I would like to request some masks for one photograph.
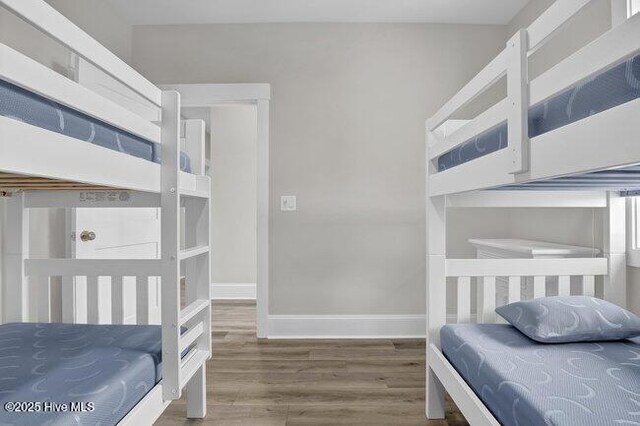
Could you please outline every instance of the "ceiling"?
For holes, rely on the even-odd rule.
[[[498,24],[507,24],[522,8],[529,0],[107,0],[133,25],[179,24],[240,23],[338,22],[408,22]]]

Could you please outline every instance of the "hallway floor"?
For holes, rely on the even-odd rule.
[[[208,400],[208,414],[205,420],[186,420],[184,400],[173,402],[156,425],[246,425],[250,426],[337,425],[393,425],[460,426],[468,424],[452,403],[448,403],[447,420],[427,422],[424,417],[424,340],[282,340],[258,341],[255,336],[256,309],[253,301],[219,301],[214,303],[214,353],[207,370]]]

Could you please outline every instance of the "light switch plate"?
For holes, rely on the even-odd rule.
[[[290,195],[284,195],[282,196],[281,197],[281,211],[286,212],[292,212],[297,210],[297,203],[296,196]]]

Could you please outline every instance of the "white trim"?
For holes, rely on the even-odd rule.
[[[453,194],[446,197],[447,208],[468,208],[489,207],[512,208],[607,208],[606,192],[600,191],[534,191],[502,190],[500,191],[476,191]]]
[[[268,338],[288,339],[359,338],[425,338],[425,315],[268,315]]]
[[[257,102],[257,118],[258,128],[257,139],[258,143],[257,150],[257,269],[256,307],[257,313],[257,336],[261,338],[268,336],[269,292],[269,256],[270,234],[270,220],[269,216],[270,204],[269,198],[270,186],[270,101],[262,99]]]
[[[475,426],[483,425],[490,426],[499,426],[499,423],[475,393],[435,345],[431,344],[427,349],[430,367],[436,375],[439,381],[443,384],[461,412],[466,419]]]
[[[269,288],[269,202],[270,180],[269,170],[270,122],[270,84],[168,84],[160,86],[163,90],[177,90],[181,95],[181,106],[186,107],[209,107],[227,104],[248,103],[257,105],[257,283],[256,287],[257,335],[260,339],[268,336]]]
[[[255,103],[260,100],[270,100],[270,84],[169,84],[158,86],[164,90],[175,90],[181,93],[182,99],[182,107],[207,107],[227,103],[235,104],[240,103]]]
[[[211,283],[211,298],[215,300],[256,300],[256,283]]]
[[[549,259],[540,258],[528,259],[495,259],[451,259],[447,258],[445,264],[446,277],[492,277],[513,276],[517,277],[528,276],[563,276],[606,275],[609,271],[607,258],[571,258]]]

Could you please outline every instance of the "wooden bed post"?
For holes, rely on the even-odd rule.
[[[5,322],[29,322],[28,278],[25,273],[25,262],[29,253],[29,209],[25,208],[24,192],[16,192],[7,198],[5,236],[4,259],[4,267],[5,273],[3,283],[5,291],[4,300]]]
[[[528,33],[527,29],[520,29],[507,44],[508,59],[507,64],[507,81],[508,99],[510,103],[508,115],[508,148],[511,152],[512,158],[512,173],[521,173],[529,170],[530,154],[528,124],[529,92],[528,61]]]
[[[604,238],[603,254],[608,260],[609,273],[604,278],[603,298],[621,306],[626,308],[626,209],[625,198],[613,192],[607,192],[607,208],[605,209]]]
[[[163,400],[170,400],[179,399],[181,395],[181,354],[179,341],[180,285],[180,205],[179,178],[180,96],[178,92],[165,90],[162,94],[162,127],[161,131],[162,151],[161,176],[161,256],[162,260],[161,291],[162,354],[163,368]]]
[[[446,324],[446,288],[445,265],[446,243],[446,196],[430,197],[429,184],[429,178],[431,166],[429,156],[430,141],[436,136],[427,129],[426,158],[426,228],[427,232],[426,241],[427,266],[426,271],[426,393],[426,416],[430,419],[444,419],[444,387],[431,369],[429,362],[429,350],[430,344],[440,347],[440,339],[439,335],[441,327]]]

